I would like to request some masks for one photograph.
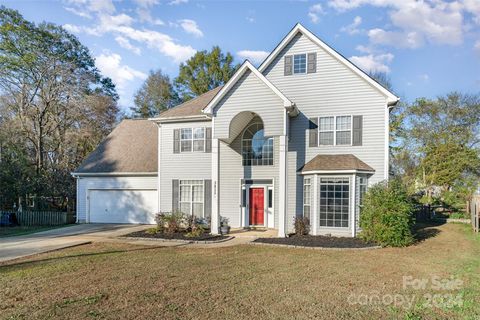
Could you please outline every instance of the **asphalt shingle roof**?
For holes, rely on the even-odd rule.
[[[316,171],[324,171],[347,170],[358,170],[375,172],[375,170],[367,164],[356,157],[352,154],[337,154],[331,155],[319,154],[312,159],[308,162],[301,168],[301,172]]]
[[[151,121],[143,119],[133,120],[128,119],[121,122],[100,144],[84,161],[74,173],[124,173],[128,172],[135,173],[156,173],[158,167],[157,154],[158,146],[158,128],[156,124]]]

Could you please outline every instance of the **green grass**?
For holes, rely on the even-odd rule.
[[[244,245],[232,247],[203,249],[190,247],[176,248],[139,246],[117,243],[96,243],[15,261],[0,266],[0,319],[132,319],[136,318],[181,319],[384,319],[480,319],[480,239],[470,231],[469,226],[461,224],[446,224],[425,230],[430,236],[418,244],[405,248],[388,248],[364,251],[325,251]],[[450,277],[464,281],[457,291],[402,288],[403,275],[419,279],[428,279],[433,275],[446,279]],[[352,294],[357,297],[363,295],[400,295],[414,298],[412,306],[375,304],[353,305],[347,300]],[[442,305],[427,307],[425,296],[435,294],[451,294],[462,296],[463,303],[455,308]]]
[[[7,237],[26,235],[38,232],[50,230],[64,227],[69,225],[61,225],[59,226],[26,226],[4,227],[0,227],[0,238]]]

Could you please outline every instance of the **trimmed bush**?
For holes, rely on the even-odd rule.
[[[398,180],[392,180],[389,182],[383,182],[370,187],[363,200],[360,217],[360,226],[362,230],[360,234],[361,238],[368,242],[374,242],[382,246],[402,247],[407,246],[413,243],[414,239],[412,232],[414,221],[413,215],[414,207],[404,185]]]
[[[157,229],[159,233],[172,234],[179,232],[182,227],[187,224],[187,220],[184,214],[180,212],[168,212],[164,213],[160,213],[156,215],[155,220],[157,224]]]
[[[295,231],[295,235],[300,236],[304,235],[308,235],[310,228],[310,223],[308,218],[306,217],[295,217],[294,224]]]

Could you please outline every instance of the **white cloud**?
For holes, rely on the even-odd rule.
[[[69,24],[65,24],[64,26],[63,24],[63,28],[69,32],[73,33],[77,33],[77,34],[81,32],[81,28],[78,26]]]
[[[140,7],[136,9],[136,12],[139,18],[140,22],[148,22],[155,25],[165,25],[164,21],[163,21],[160,19],[154,19],[151,14],[150,9]]]
[[[178,20],[178,22],[182,28],[185,32],[193,35],[196,37],[203,37],[203,33],[199,28],[196,22],[196,21],[189,19],[181,19],[183,20]]]
[[[113,14],[115,11],[115,7],[112,1],[113,0],[90,0],[89,3],[88,7],[90,11],[94,12],[101,13]]]
[[[134,0],[135,3],[141,7],[146,8],[159,4],[159,0]]]
[[[158,51],[168,57],[177,63],[183,62],[195,54],[196,50],[189,45],[182,45],[177,43],[177,41],[168,35],[154,30],[150,30],[146,28],[141,29],[137,29],[132,26],[135,20],[130,16],[124,13],[115,15],[107,12],[115,11],[115,7],[109,7],[114,4],[109,0],[102,0],[97,2],[97,0],[70,0],[68,3],[82,8],[95,15],[97,21],[93,26],[78,26],[70,25],[69,28],[95,36],[103,36],[107,34],[111,34],[116,37],[120,36],[128,41],[133,48],[135,42],[143,44],[150,48]],[[203,35],[200,29],[195,30],[196,23],[187,26],[183,29],[190,27],[189,31],[198,36]],[[160,20],[156,19],[154,23],[160,24]],[[152,1],[146,1],[145,4],[152,4]],[[94,6],[91,2],[95,2]]]
[[[416,48],[427,42],[437,44],[457,45],[463,43],[463,34],[465,29],[463,11],[476,12],[477,9],[480,14],[480,1],[476,0],[460,0],[454,1],[436,0],[331,0],[328,3],[329,6],[340,12],[357,8],[367,5],[389,9],[390,22],[392,27],[387,30],[377,28],[370,31],[371,40],[377,44],[392,45],[399,47]]]
[[[246,20],[251,23],[255,22],[255,18],[251,17],[253,16],[248,16],[247,15]]]
[[[387,64],[393,61],[394,55],[390,53],[380,54],[376,55],[372,54],[361,56],[353,56],[349,58],[350,61],[366,72],[380,72],[389,73],[390,69]]]
[[[356,16],[351,24],[348,25],[342,28],[341,29],[342,32],[345,32],[351,35],[354,35],[360,33],[361,30],[358,29],[358,25],[359,27],[362,22],[362,18],[360,16]]]
[[[320,20],[320,15],[324,14],[324,11],[322,6],[319,2],[318,4],[312,5],[309,9],[308,16],[310,19],[312,23],[317,24]]]
[[[419,47],[423,45],[424,41],[423,37],[418,33],[414,31],[406,33],[390,31],[386,31],[378,28],[376,29],[369,30],[368,35],[371,42],[375,44],[379,44],[388,45],[396,47],[401,47],[414,49]]]
[[[188,3],[188,0],[175,0],[171,1],[167,4],[172,5],[178,5],[184,3]]]
[[[131,44],[129,40],[121,36],[117,36],[115,39],[116,41],[121,47],[131,51],[137,55],[140,55],[141,53],[141,49]]]
[[[118,54],[105,52],[96,57],[96,65],[100,70],[103,74],[111,78],[119,88],[125,88],[127,82],[131,81],[135,79],[140,79],[142,80],[147,78],[146,74],[140,71],[138,71],[126,65],[121,64],[122,57]]]
[[[246,50],[242,50],[238,52],[237,51],[237,56],[243,60],[243,59],[247,59],[251,61],[252,63],[256,64],[260,64],[269,54],[269,52],[263,51]]]
[[[110,77],[115,84],[119,94],[121,98],[120,104],[125,104],[129,102],[121,100],[125,97],[125,91],[129,82],[138,79],[143,80],[147,78],[147,74],[134,69],[126,65],[121,64],[122,57],[115,53],[111,53],[105,52],[96,57],[96,65],[102,73],[104,75]]]
[[[64,7],[65,10],[72,13],[76,15],[84,18],[91,19],[92,17],[87,11],[81,10],[77,8],[71,7]]]

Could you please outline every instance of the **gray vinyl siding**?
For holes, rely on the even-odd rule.
[[[270,81],[292,101],[296,103],[300,113],[296,118],[291,118],[290,123],[288,164],[288,185],[289,191],[287,217],[287,230],[292,230],[293,226],[292,222],[295,214],[300,215],[302,211],[302,177],[297,175],[297,170],[318,154],[353,154],[376,170],[375,174],[368,180],[370,184],[385,180],[385,118],[386,98],[376,89],[306,37],[299,33],[282,51],[264,72],[265,77]],[[362,146],[330,146],[308,147],[308,138],[309,118],[335,115],[363,115],[363,137]],[[317,62],[316,73],[284,76],[284,56],[290,54],[317,52]]]
[[[217,105],[215,109],[216,116],[215,123],[214,138],[223,139],[229,139],[230,124],[236,123],[239,125],[234,128],[232,138],[241,132],[250,119],[246,116],[242,118],[235,118],[232,123],[232,119],[240,113],[249,111],[257,113],[262,119],[264,123],[265,131],[265,136],[274,136],[283,134],[283,120],[284,122],[283,102],[273,91],[249,70],[247,70],[234,86],[221,100]]]
[[[157,176],[129,176],[127,177],[82,177],[78,179],[77,200],[77,220],[82,223],[86,222],[88,210],[88,200],[87,198],[89,189],[126,189],[149,190],[157,190]]]
[[[174,129],[204,127],[211,128],[211,121],[189,121],[191,122],[171,123],[166,123],[162,124],[159,131],[160,137],[160,157],[159,161],[160,187],[160,211],[172,211],[172,180],[204,180],[211,179],[211,161],[212,153],[204,152],[187,152],[173,153]]]
[[[224,142],[220,142],[219,180],[219,214],[224,217],[228,218],[231,226],[235,228],[241,226],[241,214],[242,210],[241,206],[241,179],[272,179],[274,186],[274,227],[278,229],[278,202],[279,196],[278,192],[279,170],[279,141],[278,137],[274,137],[274,165],[270,166],[250,166],[246,167],[242,166],[241,145],[241,135],[239,135],[230,145]]]

